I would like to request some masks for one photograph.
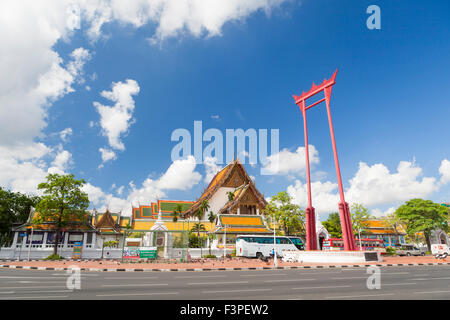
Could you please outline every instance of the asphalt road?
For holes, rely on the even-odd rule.
[[[213,299],[226,300],[243,299],[247,300],[280,299],[380,299],[384,300],[395,299],[450,299],[450,266],[411,266],[407,267],[380,267],[380,289],[368,289],[367,284],[368,274],[366,268],[277,270],[186,272],[82,272],[80,281],[81,289],[68,290],[67,285],[68,274],[64,271],[49,271],[0,269],[0,299],[125,299],[159,299],[170,300],[174,299],[203,300]]]

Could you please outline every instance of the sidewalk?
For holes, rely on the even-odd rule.
[[[273,261],[265,262],[255,259],[235,258],[224,261],[212,259],[207,259],[203,262],[185,263],[122,263],[115,261],[110,261],[106,260],[100,261],[73,261],[69,260],[63,261],[8,261],[0,262],[0,267],[7,268],[33,269],[42,270],[65,270],[75,266],[80,268],[84,271],[202,271],[225,270],[248,270],[273,269]],[[362,264],[353,264],[299,263],[289,263],[278,260],[278,268],[283,269],[310,268],[329,268],[352,267],[366,267],[371,265],[386,266],[431,265],[450,265],[450,259],[444,260],[440,260],[436,259],[432,256],[408,257],[383,257],[383,262],[369,262]]]

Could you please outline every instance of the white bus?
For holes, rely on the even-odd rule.
[[[236,256],[247,257],[254,257],[259,258],[268,257],[273,254],[274,244],[274,236],[258,235],[238,235],[236,239]],[[293,242],[286,236],[276,236],[276,244],[275,249],[277,253],[277,257],[283,257],[282,250],[299,250]]]

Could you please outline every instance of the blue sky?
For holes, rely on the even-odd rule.
[[[260,176],[260,166],[245,165],[266,198],[286,188],[298,204],[305,205],[303,151],[296,149],[304,146],[303,119],[291,96],[308,90],[313,82],[319,83],[339,69],[332,95],[331,105],[343,181],[350,201],[364,203],[379,216],[414,196],[440,201],[450,201],[449,111],[450,29],[448,1],[365,1],[309,0],[295,1],[269,0],[228,6],[229,14],[225,19],[217,13],[223,3],[205,10],[205,16],[197,21],[196,9],[185,15],[165,5],[174,1],[149,1],[159,4],[165,13],[160,16],[150,11],[146,21],[137,23],[132,6],[127,10],[104,1],[103,6],[93,9],[80,0],[79,27],[61,27],[55,15],[64,16],[71,1],[56,5],[50,0],[33,12],[7,1],[2,5],[14,18],[0,23],[21,29],[30,42],[26,51],[19,45],[27,39],[12,39],[5,34],[0,36],[12,49],[0,53],[13,73],[16,62],[35,70],[13,80],[13,89],[30,95],[47,72],[63,83],[64,89],[56,89],[56,82],[50,82],[52,90],[42,91],[42,99],[32,98],[21,110],[14,106],[26,100],[6,90],[0,93],[1,109],[9,115],[3,121],[17,120],[18,127],[3,130],[4,138],[0,143],[7,156],[0,164],[7,173],[0,176],[0,186],[33,193],[32,182],[49,172],[70,172],[90,183],[88,190],[93,206],[125,210],[132,203],[148,203],[158,196],[169,199],[195,200],[206,185],[204,165],[193,166],[188,162],[172,166],[171,151],[176,143],[169,140],[174,129],[183,128],[193,132],[194,121],[202,121],[204,130],[215,127],[225,133],[225,129],[280,129],[280,150],[294,162],[291,169],[273,176]],[[337,206],[336,178],[325,106],[321,105],[308,111],[309,141],[318,152],[312,172],[314,183],[313,204],[324,217]],[[126,129],[117,136],[125,148],[114,148],[109,141],[94,102],[113,107],[114,103],[100,94],[104,91],[111,91],[114,83],[126,83],[127,79],[134,80],[139,92],[130,96],[133,106]],[[65,82],[50,71],[56,60],[61,72],[70,70],[71,53],[81,47],[88,55]],[[381,8],[381,30],[368,30],[366,8],[374,3]],[[22,135],[19,128],[28,126],[27,107],[40,113],[43,119],[35,131]],[[47,19],[57,35],[40,26],[30,34],[33,24],[20,22],[27,17]],[[94,26],[110,4],[113,13],[95,34]],[[115,158],[103,162],[99,147],[115,152]],[[23,157],[23,148],[39,149],[34,156]],[[64,141],[59,133],[69,127],[72,133]],[[186,24],[170,26],[171,20],[180,21]],[[8,82],[8,72],[3,72],[2,81]],[[212,19],[214,28],[203,22]],[[137,7],[146,1],[135,0]]]

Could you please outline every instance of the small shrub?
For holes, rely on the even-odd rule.
[[[203,258],[213,258],[213,259],[217,258],[216,255],[210,254],[212,255],[208,254],[207,255],[203,255]]]
[[[64,258],[57,254],[51,254],[51,255],[45,258],[44,260],[60,260],[64,259]]]
[[[387,247],[386,250],[386,255],[396,255],[396,249],[392,247]]]

